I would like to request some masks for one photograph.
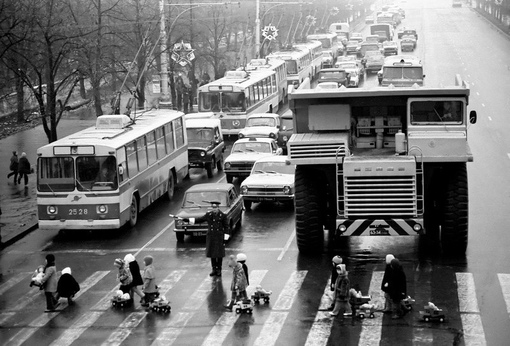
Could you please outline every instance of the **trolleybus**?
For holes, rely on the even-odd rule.
[[[276,80],[278,88],[278,96],[279,104],[281,105],[287,101],[287,74],[286,63],[284,60],[276,59],[252,59],[246,66],[238,68],[238,70],[244,70],[250,73],[258,71],[264,71],[271,70],[275,71],[276,75]]]
[[[305,78],[312,78],[312,55],[309,49],[304,46],[300,46],[298,47],[291,47],[278,51],[272,53],[267,56],[268,60],[278,59],[286,61],[287,73],[287,81],[288,85],[292,85],[296,88],[302,83]]]
[[[37,149],[37,197],[39,228],[44,230],[67,229],[117,229],[126,224],[132,226],[136,225],[139,213],[164,194],[170,199],[174,196],[174,188],[188,175],[188,157],[184,113],[172,110],[161,109],[146,112],[133,120],[125,115],[105,115],[98,117],[95,126],[76,133]]]

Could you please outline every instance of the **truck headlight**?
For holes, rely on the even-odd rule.
[[[248,192],[248,187],[246,185],[242,185],[244,186],[241,186],[241,194],[247,194]]]
[[[225,170],[226,169],[230,169],[231,167],[231,166],[230,162],[226,162],[224,165]]]

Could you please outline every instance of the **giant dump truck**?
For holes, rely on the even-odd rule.
[[[471,111],[468,117],[469,87],[458,75],[454,86],[433,88],[416,86],[403,88],[373,89],[346,89],[318,92],[301,88],[291,93],[289,105],[294,115],[294,133],[288,143],[288,161],[296,165],[295,180],[296,235],[299,250],[304,253],[323,251],[324,230],[337,237],[362,236],[405,236],[434,235],[440,239],[440,245],[445,251],[465,252],[468,241],[468,184],[466,164],[474,160],[467,139],[468,123],[476,123],[476,111]]]

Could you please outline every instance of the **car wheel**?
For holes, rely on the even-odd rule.
[[[213,169],[215,165],[215,164],[214,160],[213,162],[206,163],[205,166],[207,173],[208,178],[212,178],[213,176]]]
[[[134,227],[137,223],[138,215],[139,212],[138,207],[138,201],[135,195],[132,195],[131,203],[130,208],[130,214],[129,223],[130,227]]]
[[[233,181],[233,177],[232,175],[228,175],[227,173],[226,178],[227,183],[232,183]]]
[[[177,242],[181,243],[184,242],[185,234],[180,232],[176,232],[176,236]]]
[[[218,171],[222,171],[223,169],[223,157],[220,157],[218,161],[216,163],[217,169]]]
[[[250,210],[251,209],[252,201],[246,200],[243,201],[244,205],[244,206],[246,210]]]

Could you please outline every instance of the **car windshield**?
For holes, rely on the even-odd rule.
[[[346,78],[346,74],[345,71],[320,71],[319,74],[319,80],[344,79]]]
[[[299,73],[298,72],[297,64],[296,60],[292,60],[288,59],[290,60],[286,60],[287,72],[288,75],[295,74]]]
[[[257,126],[265,126],[274,127],[276,126],[275,119],[270,117],[259,117],[255,118],[249,118],[246,123],[247,128],[248,127]]]
[[[220,202],[220,206],[226,206],[226,191],[203,191],[201,192],[197,191],[187,192],[184,198],[183,207],[210,207],[210,201],[216,201]]]
[[[281,123],[281,125],[282,129],[289,130],[291,130],[293,127],[293,119],[289,118],[282,118]]]
[[[433,123],[442,124],[446,123],[455,124],[462,124],[464,116],[463,114],[464,104],[460,101],[452,101],[448,100],[446,101],[415,101],[411,103],[411,122],[413,125],[428,124],[435,124]]]
[[[254,142],[246,141],[248,142],[235,143],[232,149],[232,152],[254,152],[267,153],[271,153],[271,148],[269,143],[265,142],[258,142],[252,141]]]
[[[284,162],[256,162],[253,168],[254,174],[264,174],[268,173],[271,174],[295,174],[295,165],[289,165]]]
[[[38,164],[38,191],[49,192],[54,191],[62,192],[66,191],[69,192],[75,190],[75,171],[73,157],[52,157],[48,158],[40,158]]]
[[[189,142],[195,142],[212,141],[213,139],[214,134],[213,129],[209,128],[187,128],[187,137]]]

